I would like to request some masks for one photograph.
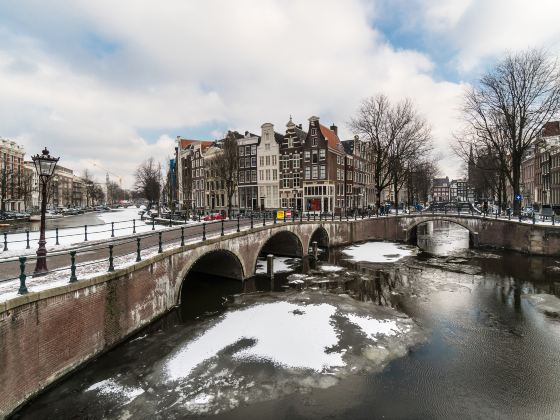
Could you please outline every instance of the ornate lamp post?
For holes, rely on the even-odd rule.
[[[47,272],[46,254],[47,255],[45,235],[45,220],[47,200],[47,189],[49,181],[53,174],[59,158],[51,157],[46,146],[41,155],[36,155],[32,157],[37,173],[41,183],[42,192],[41,205],[41,215],[39,247],[36,253],[37,256],[36,265],[33,276],[41,275]]]

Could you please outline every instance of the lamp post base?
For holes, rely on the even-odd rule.
[[[37,257],[35,269],[33,273],[33,277],[36,277],[44,275],[48,272],[46,257],[47,253],[46,246],[45,248],[46,241],[40,239],[39,243],[39,247],[36,253]]]

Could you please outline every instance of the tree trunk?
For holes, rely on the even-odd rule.
[[[398,214],[398,184],[395,177],[394,185],[393,183],[394,193],[394,197],[395,209],[397,216]]]
[[[520,184],[521,160],[516,157],[513,157],[512,162],[512,184],[514,199],[514,215],[518,216],[521,211],[521,201],[515,199],[520,193]]]

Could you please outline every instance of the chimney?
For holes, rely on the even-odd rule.
[[[336,125],[334,125],[334,123],[330,126],[330,130],[333,131],[338,137],[338,129]]]

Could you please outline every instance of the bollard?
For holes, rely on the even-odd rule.
[[[251,214],[250,219],[250,229],[253,229],[254,224],[253,219],[253,214]]]
[[[87,235],[87,225],[84,225],[84,241],[87,241],[88,240]]]
[[[224,219],[221,219],[221,235],[219,236],[224,236]]]
[[[267,275],[271,278],[275,277],[274,276],[274,272],[273,268],[274,264],[274,255],[270,254],[268,254],[266,258],[267,258]]]
[[[155,218],[152,218],[152,230],[155,230]]]
[[[240,216],[238,213],[237,218],[237,232],[240,232]]]
[[[283,218],[283,223],[286,223],[286,211],[284,211]]]
[[[277,223],[277,215],[275,211],[273,214],[273,224],[276,225]]]
[[[266,224],[266,217],[264,212],[263,214],[262,225],[265,226]]]
[[[313,241],[312,244],[312,250],[313,256],[316,260],[318,256],[318,245],[317,241]]]
[[[30,249],[30,247],[29,232],[30,231],[26,230],[26,249]]]
[[[71,273],[69,283],[72,283],[77,281],[76,272],[76,267],[75,263],[76,251],[72,251],[70,252],[71,260]]]
[[[114,222],[111,222],[111,237],[112,237],[116,236],[114,234]]]
[[[206,223],[203,222],[202,225],[203,230],[202,231],[202,240],[205,241],[206,239]]]
[[[179,246],[183,247],[185,245],[184,236],[184,228],[182,225],[181,230],[181,245]]]
[[[162,231],[158,232],[158,253],[162,253]]]
[[[2,234],[4,235],[4,246],[3,251],[8,251],[7,238],[7,233]]]
[[[113,258],[113,246],[115,246],[111,244],[110,246],[109,244],[109,265],[108,272],[110,272],[114,271]]]
[[[55,228],[55,232],[56,240],[55,245],[59,245],[59,228],[57,227]]]
[[[18,290],[18,294],[24,294],[28,293],[28,289],[27,289],[25,281],[26,281],[25,267],[26,257],[22,256],[23,257],[19,257],[20,267],[20,276],[19,274],[20,285]]]
[[[141,260],[141,255],[140,251],[141,245],[140,246],[141,239],[139,236],[137,239],[137,249],[136,251],[137,255],[136,262],[142,261]]]
[[[136,232],[136,226],[135,219],[133,219],[133,232],[131,233],[135,234]]]
[[[535,224],[536,220],[535,215],[533,212],[532,220],[532,224]]]

